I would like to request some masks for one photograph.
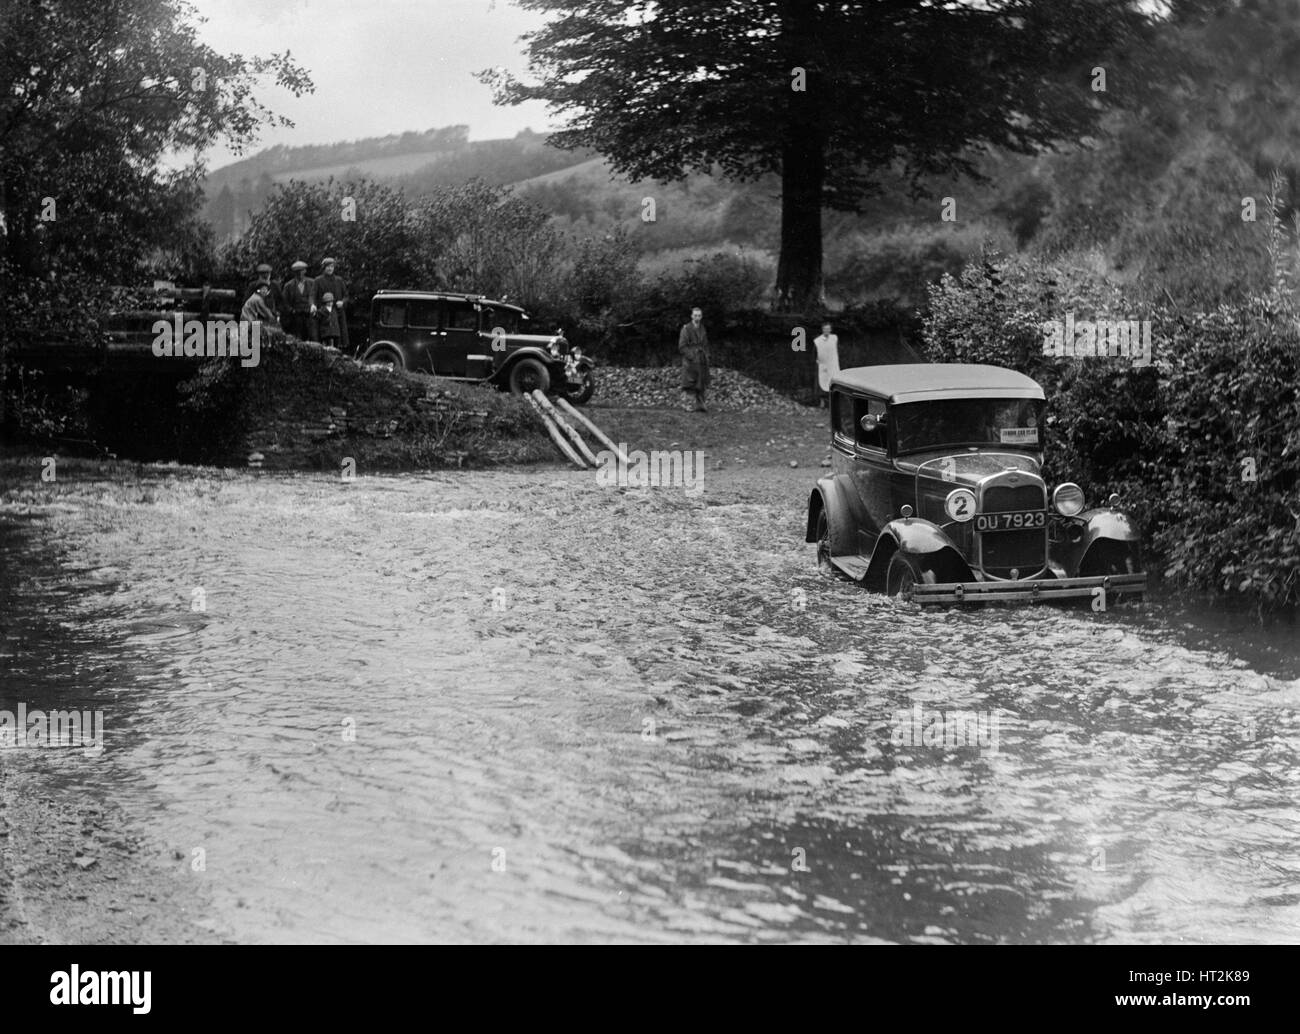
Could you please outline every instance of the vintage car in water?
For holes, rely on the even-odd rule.
[[[906,364],[845,369],[833,378],[831,388],[831,472],[818,481],[809,499],[806,541],[816,543],[818,565],[827,576],[845,576],[890,595],[902,594],[923,603],[1050,600],[1083,596],[1107,602],[1119,594],[1142,594],[1146,586],[1139,533],[1113,494],[1106,504],[1088,508],[1082,488],[1066,482],[1049,489],[1041,475],[1044,393],[1034,379],[988,364]]]
[[[576,347],[570,348],[561,331],[553,335],[529,333],[527,313],[520,307],[480,296],[461,293],[383,290],[370,300],[368,324],[356,328],[361,334],[358,354],[363,362],[462,380],[493,384],[519,394],[537,389],[562,396],[579,406],[590,399],[595,389],[593,362]]]

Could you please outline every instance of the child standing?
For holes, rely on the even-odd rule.
[[[317,313],[318,336],[320,341],[327,346],[338,348],[340,335],[339,312],[335,305],[333,293],[325,292],[322,297],[322,306]]]

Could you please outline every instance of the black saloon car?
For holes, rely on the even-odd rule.
[[[529,333],[527,313],[520,307],[480,296],[460,293],[386,290],[378,292],[370,302],[367,324],[358,328],[364,342],[358,351],[363,362],[469,381],[488,383],[520,394],[540,388],[543,392],[559,394],[575,404],[583,404],[591,398],[595,385],[592,361],[576,348],[571,348],[560,331],[553,335]]]
[[[1076,484],[1063,482],[1050,491],[1041,476],[1044,393],[1035,380],[1013,371],[982,364],[904,364],[846,369],[833,378],[830,390],[832,472],[818,480],[808,502],[806,541],[817,543],[817,562],[825,574],[849,577],[879,591],[934,603],[998,600],[1029,601],[1092,596],[1095,609],[1104,609],[1108,596],[1145,592],[1139,532],[1112,495],[1107,504],[1086,508],[1084,491]]]

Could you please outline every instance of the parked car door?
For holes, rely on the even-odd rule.
[[[431,299],[413,299],[408,302],[406,339],[409,353],[417,358],[411,367],[436,372],[440,347],[439,342],[440,301]]]
[[[470,354],[479,352],[478,329],[478,310],[472,302],[453,300],[447,300],[442,303],[443,322],[438,345],[435,372],[442,376],[459,377],[469,376],[468,359]],[[479,365],[476,361],[476,371]]]

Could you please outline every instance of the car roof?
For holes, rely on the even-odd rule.
[[[511,303],[493,300],[483,295],[458,292],[383,289],[376,292],[375,297],[400,300],[445,300],[468,301],[499,308],[508,308],[524,313],[523,307]]]
[[[1019,398],[1044,399],[1043,388],[1030,377],[1012,370],[986,364],[896,364],[889,365],[856,367],[842,370],[833,377],[832,385],[855,391],[884,396],[893,404],[947,398]]]

